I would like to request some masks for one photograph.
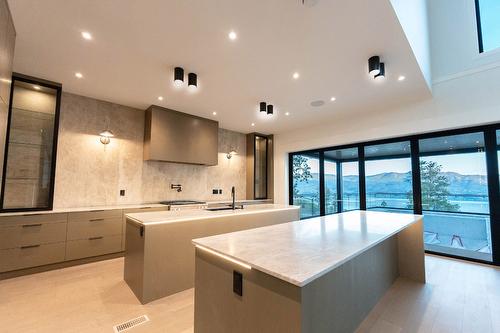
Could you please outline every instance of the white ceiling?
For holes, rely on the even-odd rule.
[[[219,120],[221,127],[246,132],[278,133],[328,121],[335,121],[335,117],[390,108],[429,97],[430,93],[389,0],[321,0],[313,7],[302,6],[302,0],[275,0],[259,1],[237,0],[146,0],[9,0],[17,32],[14,71],[62,83],[65,91],[144,109],[153,103],[177,110]],[[171,84],[175,65],[198,74],[199,88],[195,94],[186,89],[177,89]],[[381,85],[367,76],[367,59],[374,54],[379,54],[386,63],[386,79]],[[260,100],[275,104],[275,116],[261,116],[257,110]],[[81,38],[81,31],[91,31],[94,40],[88,42]],[[309,102],[322,99],[327,103],[321,107],[311,107]],[[233,42],[227,38],[230,30],[238,32],[238,39]],[[300,73],[299,80],[293,80],[291,74],[296,71]],[[398,75],[406,75],[406,81],[397,82]],[[83,73],[84,79],[76,79],[75,72]],[[330,102],[330,96],[335,96],[338,101]],[[165,97],[162,102],[157,100],[158,95]]]

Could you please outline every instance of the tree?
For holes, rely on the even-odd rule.
[[[308,182],[308,180],[313,178],[311,172],[311,168],[308,163],[308,159],[301,155],[294,155],[293,158],[293,194],[294,198],[300,198],[301,196],[299,192],[298,185],[301,182]]]
[[[448,198],[450,194],[448,190],[450,183],[447,177],[441,173],[443,167],[434,161],[420,161],[421,184],[422,200],[422,206],[424,210],[458,211],[460,209],[460,205],[451,203]],[[413,199],[412,192],[408,192],[409,208],[413,208]]]

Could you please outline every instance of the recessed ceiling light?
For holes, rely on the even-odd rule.
[[[78,72],[76,72],[75,75],[75,77],[79,78],[83,78],[83,77],[82,73]]]
[[[289,112],[285,112],[285,115],[288,116],[291,114]]]
[[[398,77],[398,81],[404,81],[405,80],[405,76],[402,75]]]
[[[330,101],[334,102],[332,101],[336,101],[336,97],[332,97],[331,96]]]
[[[229,39],[234,41],[235,40],[237,39],[237,33],[234,31],[230,31],[228,35]]]
[[[82,37],[87,40],[92,40],[92,36],[89,32],[85,31],[81,32]]]
[[[214,112],[211,113],[215,116],[216,114],[217,116],[217,112],[214,111]]]
[[[255,127],[255,123],[251,123],[252,128],[254,125]]]
[[[160,95],[158,98],[159,101],[162,101],[163,99],[162,95],[161,97]]]
[[[36,90],[41,90],[41,87],[37,85],[35,85],[32,87]]]
[[[292,76],[294,80],[295,79],[297,79],[301,76],[300,75],[298,72],[294,72]]]

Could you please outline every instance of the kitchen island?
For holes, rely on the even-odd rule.
[[[194,287],[194,273],[195,251],[191,243],[191,239],[293,221],[299,218],[299,207],[295,206],[272,204],[257,204],[246,206],[242,209],[228,210],[195,209],[185,210],[126,214],[126,241],[124,279],[142,304]]]
[[[424,252],[422,230],[422,216],[368,211],[353,211],[338,214],[193,240],[196,250],[195,301],[194,331],[198,333],[207,332],[315,332],[341,333],[353,332],[396,279],[401,276],[425,283]]]

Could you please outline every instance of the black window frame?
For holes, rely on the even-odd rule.
[[[352,148],[358,148],[359,177],[360,197],[360,210],[366,210],[365,156],[364,151],[365,146],[390,143],[402,141],[409,141],[411,146],[410,150],[412,166],[412,181],[414,206],[413,210],[414,214],[422,215],[420,171],[419,161],[421,155],[419,151],[419,140],[464,134],[481,132],[484,134],[488,188],[489,211],[492,246],[492,261],[488,261],[460,256],[428,251],[425,252],[447,257],[454,258],[491,265],[500,266],[500,188],[498,154],[500,142],[497,142],[497,131],[500,130],[500,122],[495,124],[466,127],[457,129],[436,131],[420,134],[409,135],[349,144],[311,149],[289,153],[288,161],[289,185],[289,204],[293,205],[293,156],[303,154],[319,154],[324,157],[324,151],[338,150]],[[320,187],[323,186],[323,196],[320,195],[320,208],[323,212],[320,216],[324,216],[325,205],[324,190],[324,176],[322,182],[320,174]]]

